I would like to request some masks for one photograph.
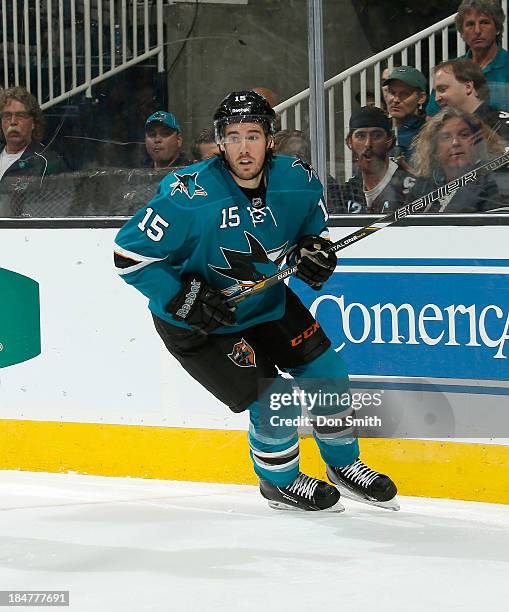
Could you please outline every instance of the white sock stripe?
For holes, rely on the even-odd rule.
[[[250,448],[253,453],[258,457],[263,458],[277,458],[286,456],[294,453],[299,447],[299,440],[296,443],[287,449],[281,451],[269,452],[263,452],[257,449],[250,443]]]
[[[280,464],[274,465],[276,464],[269,464],[264,462],[258,458],[253,454],[253,459],[257,466],[271,472],[282,471],[287,471],[295,465],[298,465],[300,459],[299,455],[286,463]]]
[[[353,427],[349,427],[345,429],[338,432],[337,431],[329,432],[320,432],[314,427],[314,433],[318,439],[323,440],[338,440],[344,438],[355,438]]]

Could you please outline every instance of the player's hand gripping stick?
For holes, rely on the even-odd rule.
[[[167,304],[166,309],[176,320],[183,321],[192,327],[206,334],[211,332],[221,326],[235,325],[236,317],[232,307],[228,307],[224,296],[219,290],[209,286],[200,275],[191,273],[182,277],[182,287],[178,294]]]

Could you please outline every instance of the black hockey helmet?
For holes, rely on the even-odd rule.
[[[265,97],[260,94],[253,91],[235,91],[226,96],[215,113],[213,118],[214,122],[216,142],[219,142],[223,135],[225,126],[232,123],[250,122],[262,124],[267,134],[272,135],[275,131],[276,114]]]

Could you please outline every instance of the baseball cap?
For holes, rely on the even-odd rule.
[[[393,80],[399,80],[410,86],[422,91],[426,91],[426,79],[422,72],[411,66],[399,66],[401,67],[394,68],[387,79],[383,83],[384,86],[389,84]]]
[[[361,128],[371,128],[376,127],[381,128],[390,134],[392,131],[391,121],[380,108],[368,106],[365,106],[353,112],[350,118],[349,126],[350,134],[355,130]]]
[[[168,112],[162,111],[157,111],[149,116],[145,124],[145,129],[147,129],[148,125],[155,122],[162,123],[170,128],[175,130],[180,134],[180,125],[178,121],[174,115]]]

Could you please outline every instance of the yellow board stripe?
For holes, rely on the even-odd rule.
[[[58,472],[72,471],[85,474],[248,484],[257,484],[249,456],[246,432],[236,431],[31,421],[0,420],[0,469]],[[505,503],[509,503],[509,446],[440,442],[428,440],[361,440],[361,457],[372,467],[389,474],[396,481],[400,494]],[[324,466],[313,439],[304,437],[301,441],[301,469],[316,477],[325,478]]]

